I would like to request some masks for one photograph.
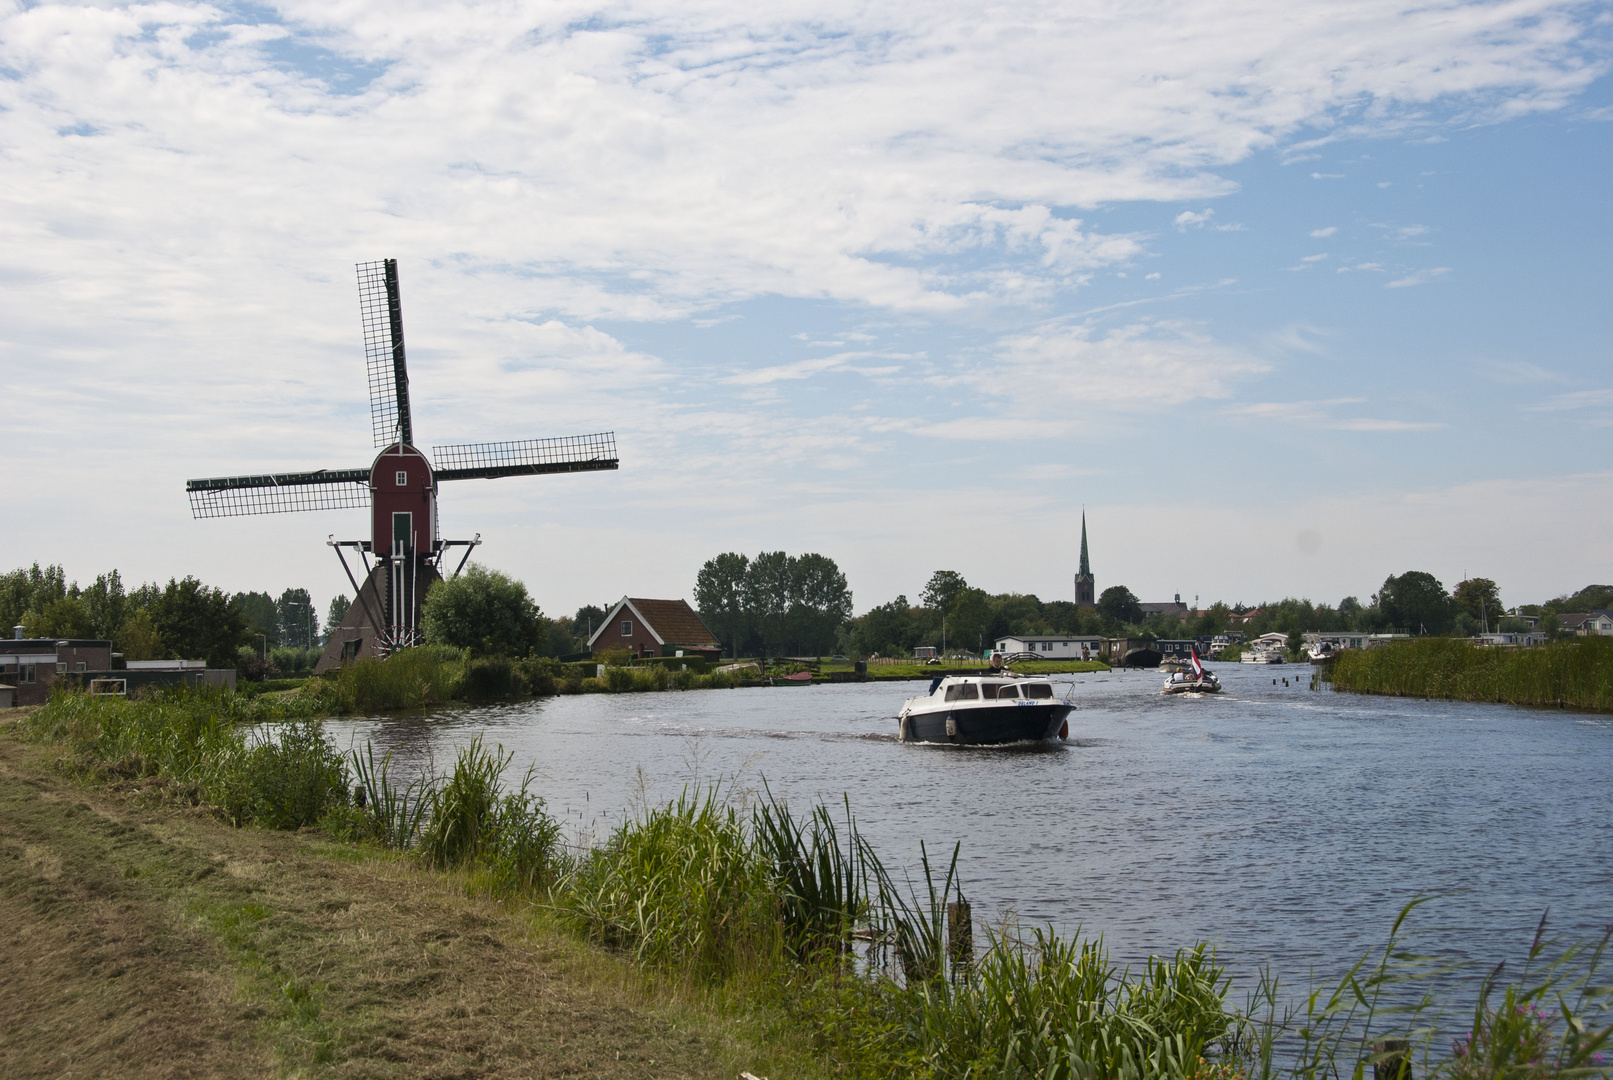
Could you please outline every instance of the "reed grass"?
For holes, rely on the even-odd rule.
[[[348,770],[311,712],[312,703],[299,697],[250,698],[219,688],[169,688],[136,698],[94,696],[68,691],[55,691],[47,704],[24,720],[24,734],[36,741],[63,744],[72,754],[75,768],[104,780],[155,778],[189,801],[209,803],[234,825],[256,823],[275,828],[296,828],[315,823],[330,807],[347,802]]]
[[[1347,650],[1332,661],[1324,675],[1337,691],[1471,701],[1498,702],[1524,706],[1613,710],[1613,639],[1592,637],[1527,648],[1509,649],[1477,646],[1461,639],[1425,638],[1363,650]]]

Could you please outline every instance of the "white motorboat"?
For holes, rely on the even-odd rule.
[[[1282,664],[1287,662],[1284,652],[1279,648],[1263,648],[1257,646],[1244,652],[1239,662],[1243,664]]]
[[[1042,741],[1067,737],[1067,718],[1075,705],[1057,698],[1050,680],[1006,672],[999,675],[938,677],[933,680],[928,694],[908,699],[899,714],[899,738],[905,742],[928,742],[967,745],[984,745]]]
[[[1221,686],[1214,674],[1204,667],[1195,650],[1191,654],[1186,668],[1172,671],[1168,676],[1163,687],[1163,693],[1212,693],[1220,691]]]
[[[1340,650],[1336,646],[1334,641],[1324,640],[1307,647],[1306,651],[1309,662],[1314,665],[1328,662],[1334,659]]]

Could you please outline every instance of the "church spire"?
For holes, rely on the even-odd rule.
[[[1086,524],[1083,510],[1080,554],[1079,573],[1083,575],[1090,575],[1090,570]]]
[[[1095,580],[1091,572],[1090,565],[1084,507],[1082,517],[1081,540],[1079,569],[1074,579],[1075,591],[1075,603],[1080,607],[1095,607]]]

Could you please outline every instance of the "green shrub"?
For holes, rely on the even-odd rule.
[[[320,708],[333,713],[378,713],[435,706],[448,703],[459,695],[466,668],[465,654],[461,650],[445,646],[423,646],[397,652],[385,658],[361,657],[343,666],[333,678],[311,681],[304,691]]]
[[[216,801],[233,825],[254,823],[277,829],[293,829],[315,824],[328,808],[348,801],[348,773],[342,757],[326,737],[318,720],[302,720],[260,734],[264,740],[230,759],[215,783]]]
[[[562,917],[591,939],[611,947],[631,950],[640,963],[707,974],[731,973],[745,961],[762,960],[778,951],[777,921],[767,862],[749,837],[736,810],[719,804],[712,792],[703,798],[686,794],[676,802],[621,826],[604,845],[585,856],[562,883]]]
[[[466,701],[473,702],[507,701],[526,696],[527,684],[519,665],[506,657],[498,656],[468,661],[460,687],[460,694]]]
[[[420,834],[419,852],[428,864],[441,868],[470,868],[482,870],[491,889],[500,893],[538,892],[547,888],[557,873],[560,825],[547,811],[543,800],[530,792],[534,773],[530,767],[518,790],[505,791],[500,777],[512,758],[501,749],[488,752],[478,736],[458,754],[453,772],[443,782],[428,781],[430,815]]]

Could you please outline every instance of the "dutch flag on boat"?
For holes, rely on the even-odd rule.
[[[1196,652],[1196,647],[1189,650],[1192,665],[1196,678],[1202,678],[1204,670]]]

